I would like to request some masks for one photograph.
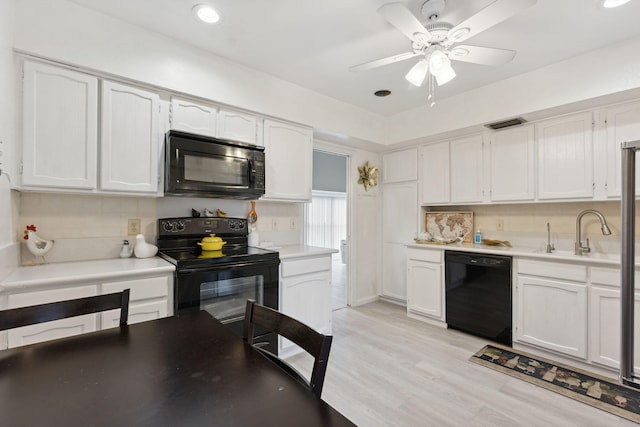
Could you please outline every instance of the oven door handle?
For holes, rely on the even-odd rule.
[[[264,265],[264,263],[250,262],[245,263],[238,263],[231,265],[219,265],[214,267],[210,266],[198,268],[185,268],[177,270],[177,274],[188,273],[197,273],[218,272],[234,270],[242,269],[248,267],[254,267]],[[279,264],[271,262],[268,264],[273,264],[276,266]]]

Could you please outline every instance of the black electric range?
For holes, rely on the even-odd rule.
[[[173,264],[179,269],[207,268],[213,265],[221,265],[279,260],[278,252],[248,246],[247,242],[248,228],[246,219],[240,218],[192,218],[167,218],[158,220],[158,239],[159,255]],[[221,251],[203,251],[198,244],[202,238],[213,234],[220,237],[226,242]]]
[[[248,246],[247,239],[248,233],[247,220],[242,218],[206,218],[167,218],[158,220],[158,240],[159,256],[176,266],[174,289],[174,310],[177,316],[183,311],[198,310],[206,310],[241,336],[247,299],[254,299],[259,303],[277,310],[279,306],[279,254],[276,252]],[[198,243],[204,237],[214,234],[226,242],[220,251],[203,251]],[[277,355],[277,339],[275,335],[264,332],[258,342]]]

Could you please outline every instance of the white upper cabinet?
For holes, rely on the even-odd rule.
[[[217,136],[220,138],[249,143],[256,145],[262,145],[259,135],[258,117],[232,110],[220,109],[217,116]]]
[[[171,129],[207,136],[216,137],[217,113],[217,107],[212,105],[208,105],[197,103],[174,97],[171,98]]]
[[[492,133],[489,146],[490,160],[490,201],[520,201],[533,200],[535,196],[534,190],[535,174],[535,152],[534,129],[532,125],[528,125]]]
[[[313,134],[311,129],[272,120],[264,120],[264,137],[266,178],[266,191],[262,199],[267,200],[296,201],[306,202],[311,200],[312,179]]]
[[[224,139],[248,143],[256,145],[262,145],[259,125],[260,121],[257,116],[235,110],[223,108],[212,104],[198,103],[180,98],[172,97],[171,102],[171,129]]]
[[[484,199],[484,193],[483,178],[484,174],[483,149],[483,139],[482,135],[475,135],[471,136],[450,141],[450,180],[451,202],[456,203],[481,203]]]
[[[98,78],[45,64],[25,61],[24,68],[22,167],[21,185],[27,187],[51,187],[73,189],[92,189],[96,187],[98,111]]]
[[[383,154],[382,165],[383,182],[386,184],[407,181],[413,181],[417,180],[417,148],[414,148],[406,150]]]
[[[561,199],[592,198],[594,190],[592,147],[593,137],[593,124],[592,113],[588,112],[542,121],[536,125],[536,133],[538,148],[538,199]]]
[[[450,160],[449,145],[449,141],[421,146],[421,178],[420,182],[421,186],[421,204],[426,205],[448,203],[450,200],[450,168],[449,164]]]
[[[612,107],[606,110],[607,145],[608,149],[607,188],[607,195],[610,197],[621,197],[621,143],[627,141],[633,141],[640,140],[640,103],[636,102]],[[636,162],[636,195],[640,195],[640,162]]]
[[[138,192],[157,192],[158,187],[159,149],[159,95],[113,82],[105,81],[102,84],[101,135],[101,176],[100,189],[104,190]]]

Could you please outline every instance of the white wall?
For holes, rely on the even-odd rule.
[[[7,162],[11,157],[11,151],[15,143],[15,77],[12,47],[13,43],[13,20],[15,0],[3,0],[0,4],[0,95],[0,146],[0,169],[2,173],[0,177],[0,279],[17,265],[16,223],[17,219],[17,200],[19,196],[11,191],[8,177],[5,172],[11,165]]]
[[[548,115],[553,115],[556,108],[593,99],[595,105],[604,103],[596,98],[614,95],[610,102],[640,97],[640,54],[640,36],[603,49],[593,51],[576,57],[446,99],[439,100],[433,108],[425,106],[386,118],[386,143],[391,144],[426,137],[470,127],[482,129],[481,125],[509,118],[528,115],[549,110]]]
[[[64,0],[19,0],[16,7],[16,23],[15,46],[19,50],[73,64],[191,94],[264,114],[286,119],[317,128],[331,129],[335,132],[375,142],[383,142],[382,120],[377,115],[218,57],[174,40],[128,24]]]

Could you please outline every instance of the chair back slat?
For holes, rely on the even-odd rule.
[[[128,288],[121,292],[103,295],[93,296],[77,299],[43,304],[0,311],[0,331],[77,316],[115,309],[121,309],[120,321],[120,325],[126,324],[128,320],[129,297],[130,291]]]
[[[323,335],[307,325],[291,317],[272,309],[258,304],[253,300],[248,300],[245,315],[243,337],[249,344],[253,344],[254,325],[259,325],[293,342],[302,348],[308,353],[314,357],[314,364],[310,380],[305,378],[291,366],[281,359],[266,350],[257,347],[273,360],[286,371],[304,384],[317,396],[321,396],[332,339],[332,336]]]

